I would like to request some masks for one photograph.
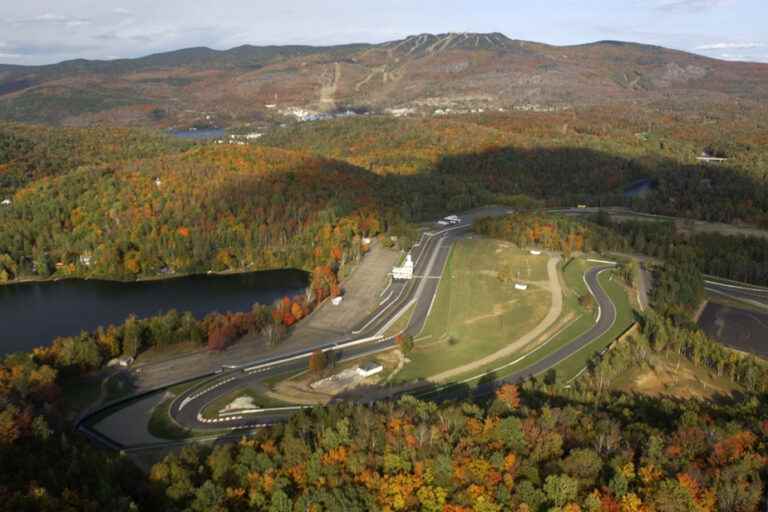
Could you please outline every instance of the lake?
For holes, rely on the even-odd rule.
[[[293,295],[302,291],[308,280],[306,273],[298,270],[280,270],[230,275],[199,275],[152,281],[130,282],[73,279],[54,282],[26,283],[0,286],[0,355],[18,351],[27,351],[37,346],[49,344],[55,337],[75,335],[83,330],[90,331],[99,326],[122,323],[131,313],[145,318],[174,308],[180,312],[191,311],[198,319],[211,312],[248,311],[254,303],[269,304],[286,295]]]
[[[187,130],[171,131],[170,133],[174,136],[181,138],[197,140],[204,140],[221,139],[225,137],[225,130],[222,128],[204,128],[206,129]]]

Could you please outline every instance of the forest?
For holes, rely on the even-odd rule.
[[[576,251],[605,253],[610,252],[642,254],[680,266],[694,265],[697,272],[759,285],[768,285],[768,267],[764,264],[768,259],[768,238],[742,235],[726,235],[715,233],[687,233],[680,230],[671,222],[627,221],[613,221],[604,211],[588,218],[576,218],[533,210],[528,210],[504,217],[480,219],[474,225],[475,231],[481,234],[511,241],[521,246],[534,245],[550,250],[561,251],[567,256]],[[681,276],[675,276],[671,281],[675,281]]]
[[[765,132],[757,121],[720,113],[718,118],[695,119],[669,114],[595,109],[570,113],[470,116],[437,120],[367,118],[290,126],[270,133],[254,146],[191,145],[135,130],[61,129],[5,125],[0,128],[0,190],[13,204],[0,207],[0,280],[75,276],[126,279],[195,272],[294,267],[313,272],[308,293],[246,312],[214,314],[202,319],[175,311],[57,340],[30,353],[8,355],[0,361],[0,510],[28,511],[241,510],[297,511],[374,510],[468,511],[753,512],[764,509],[768,454],[768,368],[764,361],[737,354],[709,339],[688,320],[700,298],[702,272],[766,285],[766,241],[754,238],[678,232],[671,223],[612,222],[604,216],[579,220],[541,212],[543,206],[611,204],[702,219],[767,224]],[[63,398],[80,377],[91,375],[113,357],[189,341],[216,351],[249,331],[273,341],[324,298],[339,294],[338,271],[366,250],[363,238],[400,233],[405,247],[414,222],[489,203],[512,205],[519,214],[477,222],[476,231],[485,235],[571,254],[587,251],[634,251],[669,262],[657,270],[652,310],[641,317],[638,337],[595,358],[582,378],[569,387],[546,377],[496,387],[490,394],[467,388],[465,400],[426,402],[408,396],[367,405],[341,403],[309,411],[238,442],[214,447],[188,446],[165,457],[144,473],[124,454],[110,453],[85,441],[71,426],[79,411],[68,409]],[[621,393],[607,385],[611,377],[643,362],[649,353],[683,357],[697,367],[734,381],[745,390],[739,396],[706,402]],[[723,166],[701,166],[694,159],[705,147],[729,156]],[[622,191],[638,179],[652,179],[653,191],[645,197],[627,197]]]
[[[25,276],[98,277],[122,279],[213,271],[295,268],[312,271],[315,267],[351,261],[361,255],[363,237],[374,236],[388,227],[388,214],[369,196],[372,186],[369,177],[348,165],[290,152],[257,148],[219,148],[210,146],[156,159],[96,167],[86,166],[56,178],[44,178],[15,194],[13,205],[0,210],[0,270],[8,280]]]
[[[0,507],[12,510],[98,510],[106,506],[119,510],[183,510],[198,511],[265,510],[273,511],[324,510],[546,511],[751,512],[762,508],[768,457],[768,365],[753,357],[740,355],[707,338],[693,323],[676,317],[694,306],[701,276],[694,264],[674,263],[662,267],[653,309],[640,318],[640,338],[626,340],[590,362],[587,373],[570,387],[546,376],[517,383],[466,390],[464,400],[425,402],[409,396],[368,405],[344,403],[299,413],[288,422],[217,447],[188,446],[161,459],[145,476],[123,456],[110,455],[85,443],[72,429],[59,400],[67,377],[87,373],[113,355],[192,338],[216,350],[219,333],[291,325],[301,314],[301,297],[280,301],[271,308],[256,306],[250,313],[211,315],[201,321],[175,312],[144,320],[131,318],[122,325],[55,342],[52,346],[6,357],[0,366],[0,455],[5,463],[0,471]],[[740,384],[743,395],[707,402],[653,397],[614,391],[607,383],[631,366],[643,365],[650,353],[682,356],[696,366]],[[478,221],[476,229],[483,234],[571,253],[624,239],[616,230],[600,224],[534,212]],[[310,289],[320,298],[336,285],[324,279],[330,268],[314,274]]]
[[[191,144],[148,131],[124,129],[59,129],[12,125],[0,126],[0,178],[10,203],[0,208],[0,280],[88,277],[129,280],[174,274],[295,267],[310,271],[319,264],[327,264],[333,250],[353,259],[361,237],[402,231],[411,223],[490,203],[517,207],[593,205],[623,205],[646,211],[716,221],[748,223],[764,227],[768,221],[768,157],[758,121],[724,112],[718,119],[697,120],[648,112],[595,109],[542,115],[521,113],[427,119],[395,119],[376,116],[291,125],[270,131],[253,146]],[[758,282],[766,279],[763,267],[754,264],[748,269],[739,255],[712,261],[711,268]],[[694,158],[704,150],[729,155],[723,165],[701,165]],[[625,195],[628,185],[648,179],[653,190],[638,196]],[[748,257],[756,262],[766,249],[755,246]]]

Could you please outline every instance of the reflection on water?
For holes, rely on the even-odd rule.
[[[306,273],[295,270],[281,270],[222,276],[214,275],[190,276],[158,281],[124,283],[120,282],[80,279],[38,283],[28,283],[0,286],[0,354],[23,350],[50,343],[55,337],[75,335],[83,330],[90,331],[101,325],[122,323],[131,313],[143,318],[172,309],[191,312],[199,318],[212,311],[246,311],[255,303],[269,304],[286,295],[296,294],[307,285]]]

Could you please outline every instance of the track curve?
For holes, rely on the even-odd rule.
[[[304,359],[282,365],[276,365],[257,374],[225,382],[229,377],[224,377],[207,386],[220,384],[209,393],[193,390],[178,397],[171,406],[171,414],[175,421],[187,428],[198,430],[247,429],[287,419],[301,407],[278,410],[265,409],[261,412],[235,415],[223,420],[206,420],[200,413],[209,404],[222,395],[280,374],[307,368]],[[495,382],[483,383],[476,388],[475,393],[491,392],[500,382],[519,382],[533,376],[541,374],[576,353],[589,344],[609,332],[615,323],[617,314],[615,306],[599,282],[599,275],[613,267],[600,265],[589,270],[584,275],[584,279],[598,306],[598,317],[594,325],[587,331],[556,351],[523,369]],[[354,358],[390,349],[395,345],[394,338],[388,338],[371,345],[362,345],[341,355],[345,358]],[[459,394],[453,395],[448,385],[441,393],[441,399],[458,398]],[[416,332],[421,329],[421,325],[412,326]],[[431,302],[431,294],[428,299],[421,302]]]

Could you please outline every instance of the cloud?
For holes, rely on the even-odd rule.
[[[696,12],[708,10],[732,3],[733,0],[665,0],[655,8],[658,10],[669,12],[679,11],[692,12]]]
[[[119,7],[118,7],[114,9],[113,10],[112,12],[116,14],[127,15],[131,15],[132,13],[131,11],[125,8]]]
[[[702,45],[695,48],[693,50],[702,51],[720,50],[731,49],[749,49],[762,48],[768,46],[764,43],[743,43],[721,42],[722,43],[717,43]]]
[[[66,21],[69,19],[63,16],[51,13],[47,13],[40,15],[33,18],[30,20],[37,21],[46,21],[59,22]]]
[[[755,62],[768,62],[768,55],[733,53],[724,52],[716,55],[716,59],[717,58],[724,60],[734,61]]]
[[[69,28],[90,25],[92,21],[86,18],[69,17],[49,12],[37,16],[25,18],[20,18],[13,20],[8,20],[11,24],[18,25],[61,25]]]
[[[0,59],[17,59],[22,58],[22,55],[13,53],[0,53]]]

